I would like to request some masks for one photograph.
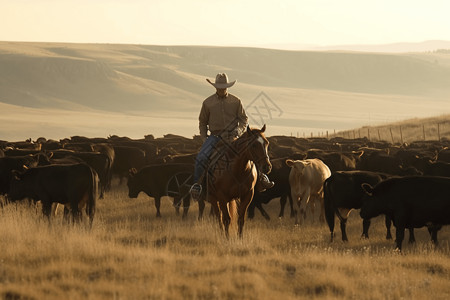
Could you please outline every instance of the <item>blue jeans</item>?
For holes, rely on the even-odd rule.
[[[210,135],[203,144],[197,156],[195,161],[194,178],[194,182],[197,182],[209,164],[209,158],[212,153],[213,150],[215,145],[217,144],[220,139],[220,137],[212,135]]]

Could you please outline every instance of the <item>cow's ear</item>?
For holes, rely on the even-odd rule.
[[[265,132],[266,128],[266,124],[265,123],[261,129],[261,132]]]
[[[370,196],[373,196],[373,188],[370,184],[366,183],[362,183],[364,184],[361,184],[361,187],[366,194]]]
[[[130,170],[129,168],[129,175],[130,177],[134,177],[137,173],[137,170],[135,168],[131,168]]]
[[[287,166],[292,167],[294,165],[294,161],[290,159],[287,159],[285,162]]]
[[[12,177],[13,178],[17,180],[21,180],[21,174],[20,172],[16,170],[13,170],[11,171]]]

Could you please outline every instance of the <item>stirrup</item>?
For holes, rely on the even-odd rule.
[[[200,198],[202,191],[202,186],[198,183],[194,183],[191,187],[189,192],[191,196],[194,201],[198,201]]]

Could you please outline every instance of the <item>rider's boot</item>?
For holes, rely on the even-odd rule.
[[[276,184],[272,181],[270,181],[267,175],[261,172],[259,172],[258,181],[256,184],[255,189],[258,192],[263,192],[267,189],[271,188]]]
[[[190,192],[191,197],[194,201],[198,201],[202,192],[202,188],[201,184],[200,184],[196,182],[191,187],[189,192]]]

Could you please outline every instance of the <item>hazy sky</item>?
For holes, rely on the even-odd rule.
[[[399,42],[418,42],[426,40],[450,40],[450,1],[443,0],[262,0],[89,0],[0,0],[0,41],[33,41],[107,43],[157,44],[174,45],[182,44],[191,45],[230,45],[259,46],[279,44],[335,45],[348,44],[379,44]]]

